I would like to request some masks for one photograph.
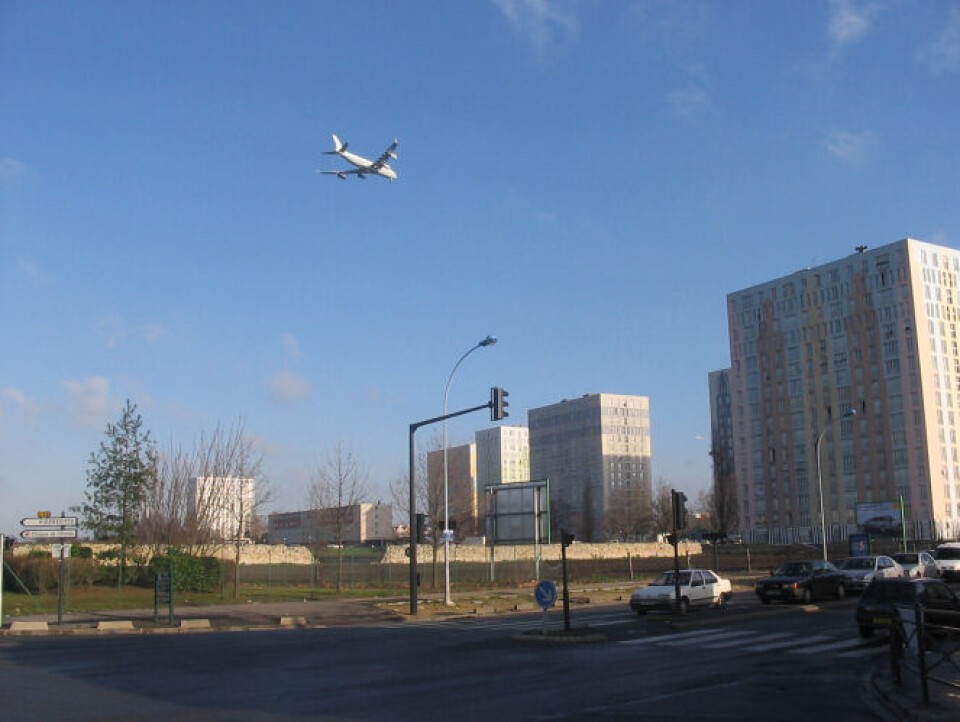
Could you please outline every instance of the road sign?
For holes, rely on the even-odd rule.
[[[539,606],[546,610],[547,608],[551,607],[555,604],[557,597],[557,589],[555,583],[549,580],[542,580],[537,585],[534,593],[535,599]]]
[[[70,558],[71,544],[51,544],[51,554],[54,559],[62,559]]]
[[[21,519],[21,525],[27,527],[71,526],[75,528],[78,524],[78,517],[38,517],[36,518],[25,518]]]
[[[26,539],[34,539],[73,538],[77,538],[77,529],[75,528],[55,529],[28,529],[21,531],[20,536]]]

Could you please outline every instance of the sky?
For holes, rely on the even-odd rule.
[[[460,356],[490,333],[500,342],[470,354],[450,381],[450,411],[487,403],[491,385],[509,390],[510,423],[526,424],[526,410],[597,392],[645,395],[650,399],[654,478],[695,496],[710,484],[708,372],[730,365],[725,294],[908,236],[957,248],[960,240],[960,2],[943,0],[695,1],[507,0],[372,2],[43,2],[0,0],[0,532],[19,534],[19,519],[42,510],[61,511],[83,500],[89,459],[129,398],[162,449],[240,422],[263,457],[277,512],[302,508],[312,472],[342,443],[369,470],[372,500],[389,500],[388,483],[406,474],[409,424],[441,415],[444,386]],[[359,154],[374,158],[398,138],[397,182],[319,175],[344,166],[330,151],[334,132]],[[449,422],[450,443],[466,443],[492,422],[484,411]],[[421,449],[437,438],[437,425],[417,432]]]

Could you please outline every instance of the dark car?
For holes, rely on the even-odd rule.
[[[827,598],[842,599],[845,595],[844,576],[830,561],[817,559],[789,562],[785,563],[775,570],[771,576],[757,580],[755,587],[755,591],[761,602],[767,605],[775,600],[784,601],[799,601],[807,604],[816,598]]]
[[[912,606],[919,602],[923,603],[926,609],[925,618],[934,624],[958,625],[960,617],[953,615],[937,615],[941,611],[960,612],[960,598],[941,580],[926,578],[876,578],[866,588],[860,598],[856,608],[856,621],[861,637],[868,638],[878,629],[889,629],[896,613],[896,606]]]

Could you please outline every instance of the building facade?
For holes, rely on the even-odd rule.
[[[449,516],[456,538],[479,535],[479,497],[477,483],[477,460],[476,445],[471,443],[447,448],[447,483],[449,510]],[[428,452],[428,486],[442,495],[444,475],[444,455],[442,449]],[[436,520],[432,520],[436,528],[440,529],[444,520],[444,512],[441,496]]]
[[[477,456],[477,482],[481,495],[485,486],[507,483],[525,482],[530,480],[529,430],[522,426],[500,426],[477,431],[475,437]]]
[[[549,479],[551,512],[554,537],[561,529],[574,533],[583,541],[597,541],[639,533],[650,510],[652,495],[652,466],[649,403],[648,397],[599,393],[530,410],[528,415],[531,480]]]
[[[960,531],[960,443],[960,340],[957,335],[960,318],[960,251],[907,238],[875,249],[860,247],[848,257],[727,295],[731,357],[730,386],[740,522],[747,535],[772,541],[821,540],[820,487],[823,495],[824,523],[828,539],[842,538],[856,529],[856,506],[865,503],[903,501],[903,515],[912,538],[956,537]]]
[[[345,544],[380,544],[395,540],[395,535],[392,520],[392,505],[377,503],[362,503],[349,506],[269,514],[268,519],[268,539],[270,544],[284,544],[305,545],[338,543],[338,526]]]
[[[195,520],[198,528],[205,530],[215,539],[223,540],[250,539],[256,503],[255,484],[254,478],[224,477],[196,477],[189,486],[187,498],[188,515]]]

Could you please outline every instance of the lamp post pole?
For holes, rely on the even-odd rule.
[[[453,606],[450,585],[449,548],[451,533],[449,527],[448,459],[448,452],[447,423],[445,418],[443,424],[443,487],[444,521],[444,602],[446,606]],[[447,417],[447,407],[449,387],[457,370],[461,364],[471,353],[480,348],[497,344],[498,339],[493,336],[487,336],[463,354],[453,368],[448,378],[444,389],[443,400],[443,416]]]
[[[823,492],[821,458],[820,450],[823,437],[833,421],[833,419],[829,419],[819,434],[816,443],[816,454],[819,496],[823,557],[824,561],[828,559],[827,542],[825,527],[825,522]],[[852,416],[856,414],[856,409],[850,408],[841,416],[841,420]]]

